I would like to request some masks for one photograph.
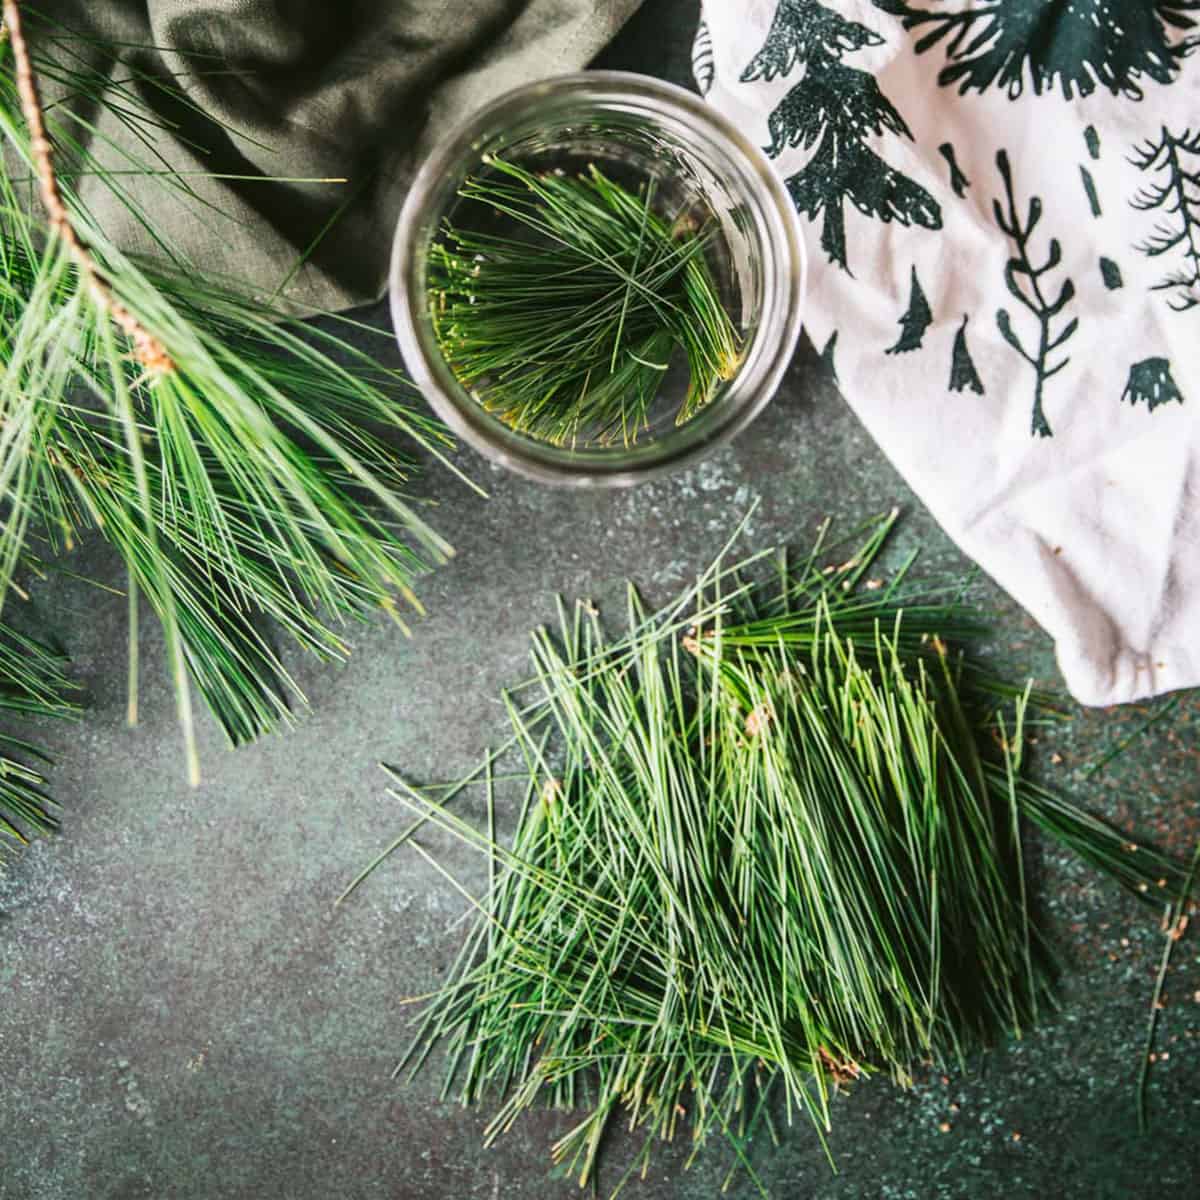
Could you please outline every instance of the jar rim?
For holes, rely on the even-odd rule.
[[[417,172],[404,203],[393,240],[389,276],[389,294],[394,330],[409,374],[440,418],[462,439],[489,458],[525,476],[543,482],[579,486],[623,486],[653,478],[700,459],[741,432],[771,400],[792,357],[801,329],[806,269],[805,248],[790,196],[762,150],[697,94],[654,77],[623,71],[587,71],[547,78],[514,88],[472,112],[432,149]],[[482,139],[511,126],[546,103],[565,106],[582,102],[608,107],[642,103],[685,124],[726,154],[750,199],[758,240],[772,252],[764,255],[763,314],[751,338],[745,363],[719,400],[665,436],[619,449],[559,448],[512,431],[469,396],[450,371],[427,321],[417,316],[428,301],[421,261],[432,209],[441,216],[440,195],[466,158],[482,159]]]

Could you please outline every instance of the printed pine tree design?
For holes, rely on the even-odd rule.
[[[911,268],[910,297],[907,309],[899,319],[901,332],[897,342],[886,350],[887,355],[913,351],[921,347],[924,333],[932,321],[932,313],[920,283],[915,266]]]
[[[1162,178],[1139,190],[1130,202],[1135,209],[1162,214],[1152,234],[1135,248],[1153,259],[1179,251],[1182,255],[1182,265],[1165,276],[1152,290],[1169,291],[1168,303],[1175,311],[1185,311],[1200,304],[1200,131],[1174,135],[1163,125],[1160,137],[1138,148],[1132,161],[1140,170]]]
[[[715,60],[711,32],[706,22],[702,20],[699,24],[693,45],[692,58],[693,74],[701,95],[707,95],[711,90],[715,77]]]
[[[879,34],[814,0],[780,0],[767,40],[741,76],[743,82],[775,79],[802,65],[804,74],[769,117],[771,143],[766,152],[776,158],[788,145],[813,151],[808,163],[786,182],[797,209],[813,220],[823,216],[821,243],[830,261],[848,271],[844,205],[848,201],[867,217],[933,229],[941,228],[941,207],[922,186],[887,164],[867,143],[871,135],[913,137],[905,121],[880,89],[872,73],[844,64],[843,56],[884,41]]]
[[[1067,100],[1091,94],[1097,86],[1132,100],[1142,100],[1144,79],[1167,85],[1176,79],[1182,59],[1200,43],[1200,37],[1190,33],[1198,23],[1188,14],[1200,10],[1198,0],[977,0],[951,12],[941,5],[933,9],[894,0],[874,0],[877,6],[899,15],[907,29],[921,33],[913,48],[921,54],[944,42],[947,63],[938,74],[939,85],[958,88],[960,94],[1000,86],[1013,100],[1021,96],[1028,82],[1037,96],[1058,86]]]
[[[1098,218],[1102,215],[1102,210],[1097,189],[1094,178],[1086,166],[1080,164],[1081,182],[1088,201],[1090,211],[1093,217]]]
[[[835,383],[839,382],[835,359],[835,354],[838,336],[836,328],[830,335],[820,355],[820,360],[830,373]]]
[[[1143,402],[1151,412],[1160,405],[1172,402],[1184,403],[1184,399],[1171,374],[1169,360],[1164,357],[1151,357],[1131,365],[1128,380],[1121,399],[1135,406]]]
[[[957,161],[953,145],[949,142],[944,142],[939,147],[939,151],[947,162],[950,173],[950,183],[955,195],[961,198],[965,196],[965,189],[970,186],[970,181],[960,167]]]
[[[1011,169],[1007,153],[1002,149],[997,152],[996,161],[1005,189],[1005,206],[998,199],[993,202],[994,217],[999,227],[1014,244],[1016,252],[1005,264],[1005,282],[1010,294],[1034,315],[1038,323],[1036,343],[1027,348],[1015,329],[1008,310],[1000,307],[996,315],[997,325],[1006,342],[1035,370],[1035,385],[1031,429],[1033,436],[1052,437],[1052,430],[1045,416],[1043,405],[1045,384],[1068,364],[1070,358],[1065,355],[1052,364],[1052,355],[1064,345],[1078,328],[1078,318],[1072,318],[1061,329],[1055,330],[1053,323],[1075,296],[1074,284],[1068,277],[1053,298],[1045,287],[1045,277],[1061,263],[1061,247],[1056,238],[1049,239],[1046,260],[1036,266],[1031,257],[1030,239],[1042,216],[1041,197],[1031,197],[1024,221],[1017,209]]]
[[[1124,285],[1119,263],[1105,255],[1099,255],[1098,264],[1102,282],[1108,291],[1120,290]],[[1086,165],[1080,164],[1081,180],[1092,216],[1099,219],[1102,215],[1102,208],[1095,178]],[[1101,154],[1101,145],[1099,135],[1094,126],[1090,124],[1083,130],[1083,137],[1089,158],[1094,161],[1099,161]]]
[[[985,390],[967,347],[966,334],[968,316],[964,314],[962,322],[956,333],[953,345],[949,389],[958,393],[968,388],[978,395],[983,395]]]

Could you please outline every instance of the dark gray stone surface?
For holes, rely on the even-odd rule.
[[[340,910],[331,905],[343,886],[405,822],[377,764],[386,759],[418,778],[453,777],[504,727],[496,691],[524,674],[528,630],[552,616],[555,592],[612,601],[629,575],[659,598],[686,584],[756,497],[761,499],[745,545],[806,544],[825,515],[852,522],[900,503],[906,512],[899,543],[924,545],[924,570],[959,574],[969,567],[904,486],[806,349],[767,414],[733,446],[688,473],[626,493],[581,495],[546,490],[495,472],[468,452],[459,461],[493,493],[486,503],[441,472],[429,477],[438,524],[460,553],[421,590],[430,612],[408,642],[382,620],[355,631],[348,665],[294,664],[314,707],[292,733],[231,753],[210,723],[202,728],[203,788],[186,787],[160,644],[146,635],[141,727],[124,727],[124,602],[64,576],[38,586],[34,602],[63,633],[92,702],[85,725],[37,730],[56,753],[55,789],[65,803],[65,834],[36,847],[0,880],[0,1196],[5,1200],[518,1200],[579,1194],[575,1184],[548,1178],[548,1146],[571,1118],[547,1112],[524,1121],[492,1151],[480,1145],[485,1116],[439,1101],[436,1070],[407,1086],[388,1077],[406,1041],[406,998],[439,981],[463,935],[463,903],[415,856],[397,854]],[[1040,842],[1034,889],[1065,967],[1060,1008],[1036,1031],[949,1075],[923,1074],[908,1092],[876,1079],[834,1103],[833,1173],[803,1122],[752,1151],[778,1200],[937,1200],[962,1197],[1117,1198],[1195,1195],[1200,1171],[1200,949],[1194,936],[1178,946],[1150,1089],[1153,1131],[1136,1134],[1133,1087],[1161,940],[1157,917]],[[1039,739],[1035,763],[1042,776],[1182,853],[1200,833],[1199,696],[1191,694],[1090,781],[1080,768],[1136,730],[1159,705],[1072,713],[1072,721]],[[689,4],[650,3],[605,61],[685,79]],[[1051,647],[1029,619],[985,579],[972,592],[995,624],[995,655],[1012,671],[1056,683]],[[716,1197],[730,1157],[716,1144],[685,1174],[686,1144],[659,1151],[647,1179],[626,1194],[651,1200]],[[121,576],[100,546],[78,550],[69,566],[118,587]],[[614,1132],[600,1183],[617,1180],[634,1143]],[[443,862],[478,884],[479,864],[433,838]],[[727,1193],[740,1200],[757,1194],[738,1176]]]

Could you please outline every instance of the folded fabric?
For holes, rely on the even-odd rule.
[[[765,149],[786,182],[809,236],[811,267],[807,325],[857,414],[951,536],[1051,633],[1068,687],[1083,704],[1108,705],[1200,682],[1200,53],[1200,0],[743,0],[705,0],[694,60],[700,89]]]
[[[429,141],[478,105],[523,82],[580,68],[609,40],[641,0],[474,0],[468,5],[435,0],[359,0],[351,5],[309,0],[40,0],[25,21],[36,52],[58,63],[90,68],[104,84],[135,88],[160,122],[154,126],[124,124],[117,108],[94,109],[76,95],[71,102],[80,119],[72,131],[104,160],[110,141],[139,155],[149,168],[179,171],[194,195],[187,200],[159,179],[130,177],[125,184],[155,216],[154,231],[143,229],[107,188],[80,181],[78,188],[111,237],[126,249],[156,254],[166,242],[187,260],[239,278],[273,295],[279,287],[299,307],[331,309],[377,297],[384,286],[391,236],[408,182]],[[43,88],[52,103],[65,95],[51,74],[43,72]],[[270,182],[270,178],[345,179],[345,184]]]

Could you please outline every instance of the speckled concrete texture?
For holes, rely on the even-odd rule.
[[[579,1195],[576,1184],[550,1177],[548,1147],[570,1115],[536,1114],[489,1151],[480,1142],[486,1115],[439,1102],[437,1065],[409,1085],[389,1079],[413,1011],[402,1002],[439,981],[464,936],[464,903],[414,855],[397,854],[340,910],[332,904],[344,885],[404,824],[406,813],[385,795],[384,760],[421,779],[453,777],[504,730],[497,689],[524,675],[528,630],[553,616],[554,593],[591,596],[614,611],[622,579],[634,576],[653,600],[685,585],[756,497],[747,548],[783,541],[803,547],[827,514],[850,523],[899,503],[906,513],[899,544],[923,546],[922,570],[960,575],[969,569],[858,425],[810,350],[802,351],[768,413],[734,445],[688,473],[629,492],[585,495],[546,490],[499,473],[464,451],[460,463],[492,492],[486,503],[441,471],[429,474],[436,523],[460,553],[421,588],[429,613],[407,641],[382,619],[355,631],[348,665],[293,664],[314,708],[290,733],[232,753],[210,723],[202,729],[203,788],[186,787],[160,643],[145,636],[141,727],[124,727],[124,601],[63,575],[36,586],[33,605],[63,635],[90,700],[86,724],[36,729],[55,754],[54,788],[65,804],[64,835],[37,846],[0,880],[0,1198],[11,1200],[499,1200]],[[908,1092],[877,1079],[834,1103],[833,1171],[804,1123],[752,1146],[752,1160],[778,1200],[944,1200],[1022,1197],[1106,1200],[1196,1195],[1200,1173],[1200,941],[1190,935],[1177,948],[1149,1092],[1153,1130],[1137,1135],[1133,1091],[1161,938],[1157,916],[1042,842],[1033,843],[1035,899],[1065,966],[1058,1009],[1037,1030],[950,1074],[923,1073]],[[1085,777],[1086,765],[1136,731],[1163,703],[1109,712],[1072,710],[1071,721],[1040,734],[1034,765],[1040,776],[1182,854],[1200,834],[1200,695],[1188,694],[1104,770]],[[689,3],[650,3],[605,61],[685,79]],[[971,591],[995,625],[995,657],[1012,672],[1056,683],[1051,647],[1030,620],[984,578]],[[687,1145],[657,1152],[646,1180],[629,1184],[630,1200],[704,1200],[718,1195],[731,1157],[717,1144],[686,1173]],[[99,545],[79,549],[70,568],[118,588],[121,574]],[[636,1143],[615,1131],[606,1149],[600,1191],[620,1177]],[[428,843],[469,885],[481,883],[481,863],[436,837]],[[758,1194],[738,1175],[726,1194],[738,1200]]]

